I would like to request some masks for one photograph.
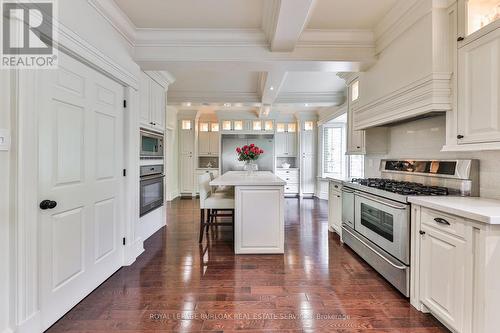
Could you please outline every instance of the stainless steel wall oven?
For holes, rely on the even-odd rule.
[[[164,182],[163,165],[149,165],[140,167],[140,217],[162,206],[164,202]]]

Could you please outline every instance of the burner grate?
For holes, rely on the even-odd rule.
[[[352,182],[358,184],[383,190],[403,195],[437,196],[444,196],[449,195],[449,189],[445,187],[433,186],[429,186],[419,183],[412,182],[398,181],[388,179],[376,178],[369,178],[365,179],[353,179]]]

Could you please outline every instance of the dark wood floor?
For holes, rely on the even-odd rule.
[[[198,331],[297,332],[447,332],[436,320],[413,309],[406,300],[381,277],[350,250],[340,244],[338,236],[327,232],[327,203],[319,200],[286,199],[286,255],[234,255],[232,251],[232,232],[228,229],[212,234],[209,241],[198,246],[199,209],[197,200],[177,200],[168,205],[168,226],[151,237],[145,244],[146,250],[132,266],[121,269],[52,327],[48,332],[162,332],[173,331],[194,332]]]

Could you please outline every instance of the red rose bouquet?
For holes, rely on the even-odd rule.
[[[240,148],[239,146],[236,150],[236,151],[238,155],[238,160],[241,161],[253,161],[258,159],[260,155],[264,153],[264,151],[258,147],[253,144],[249,144],[251,145],[246,145]]]

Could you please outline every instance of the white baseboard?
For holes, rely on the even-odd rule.
[[[0,332],[3,333],[14,333],[14,331],[9,327],[5,328]]]
[[[141,237],[144,242],[152,235],[164,226],[166,225],[166,215],[165,206],[163,206],[145,215],[139,219],[140,229],[139,227]]]
[[[134,243],[129,246],[126,247],[124,257],[124,261],[123,266],[129,266],[135,262],[138,256],[142,254],[144,251],[143,241],[142,237],[139,237]]]
[[[180,196],[180,195],[179,191],[174,191],[170,193],[169,194],[167,200],[168,201],[172,201],[178,197]]]

